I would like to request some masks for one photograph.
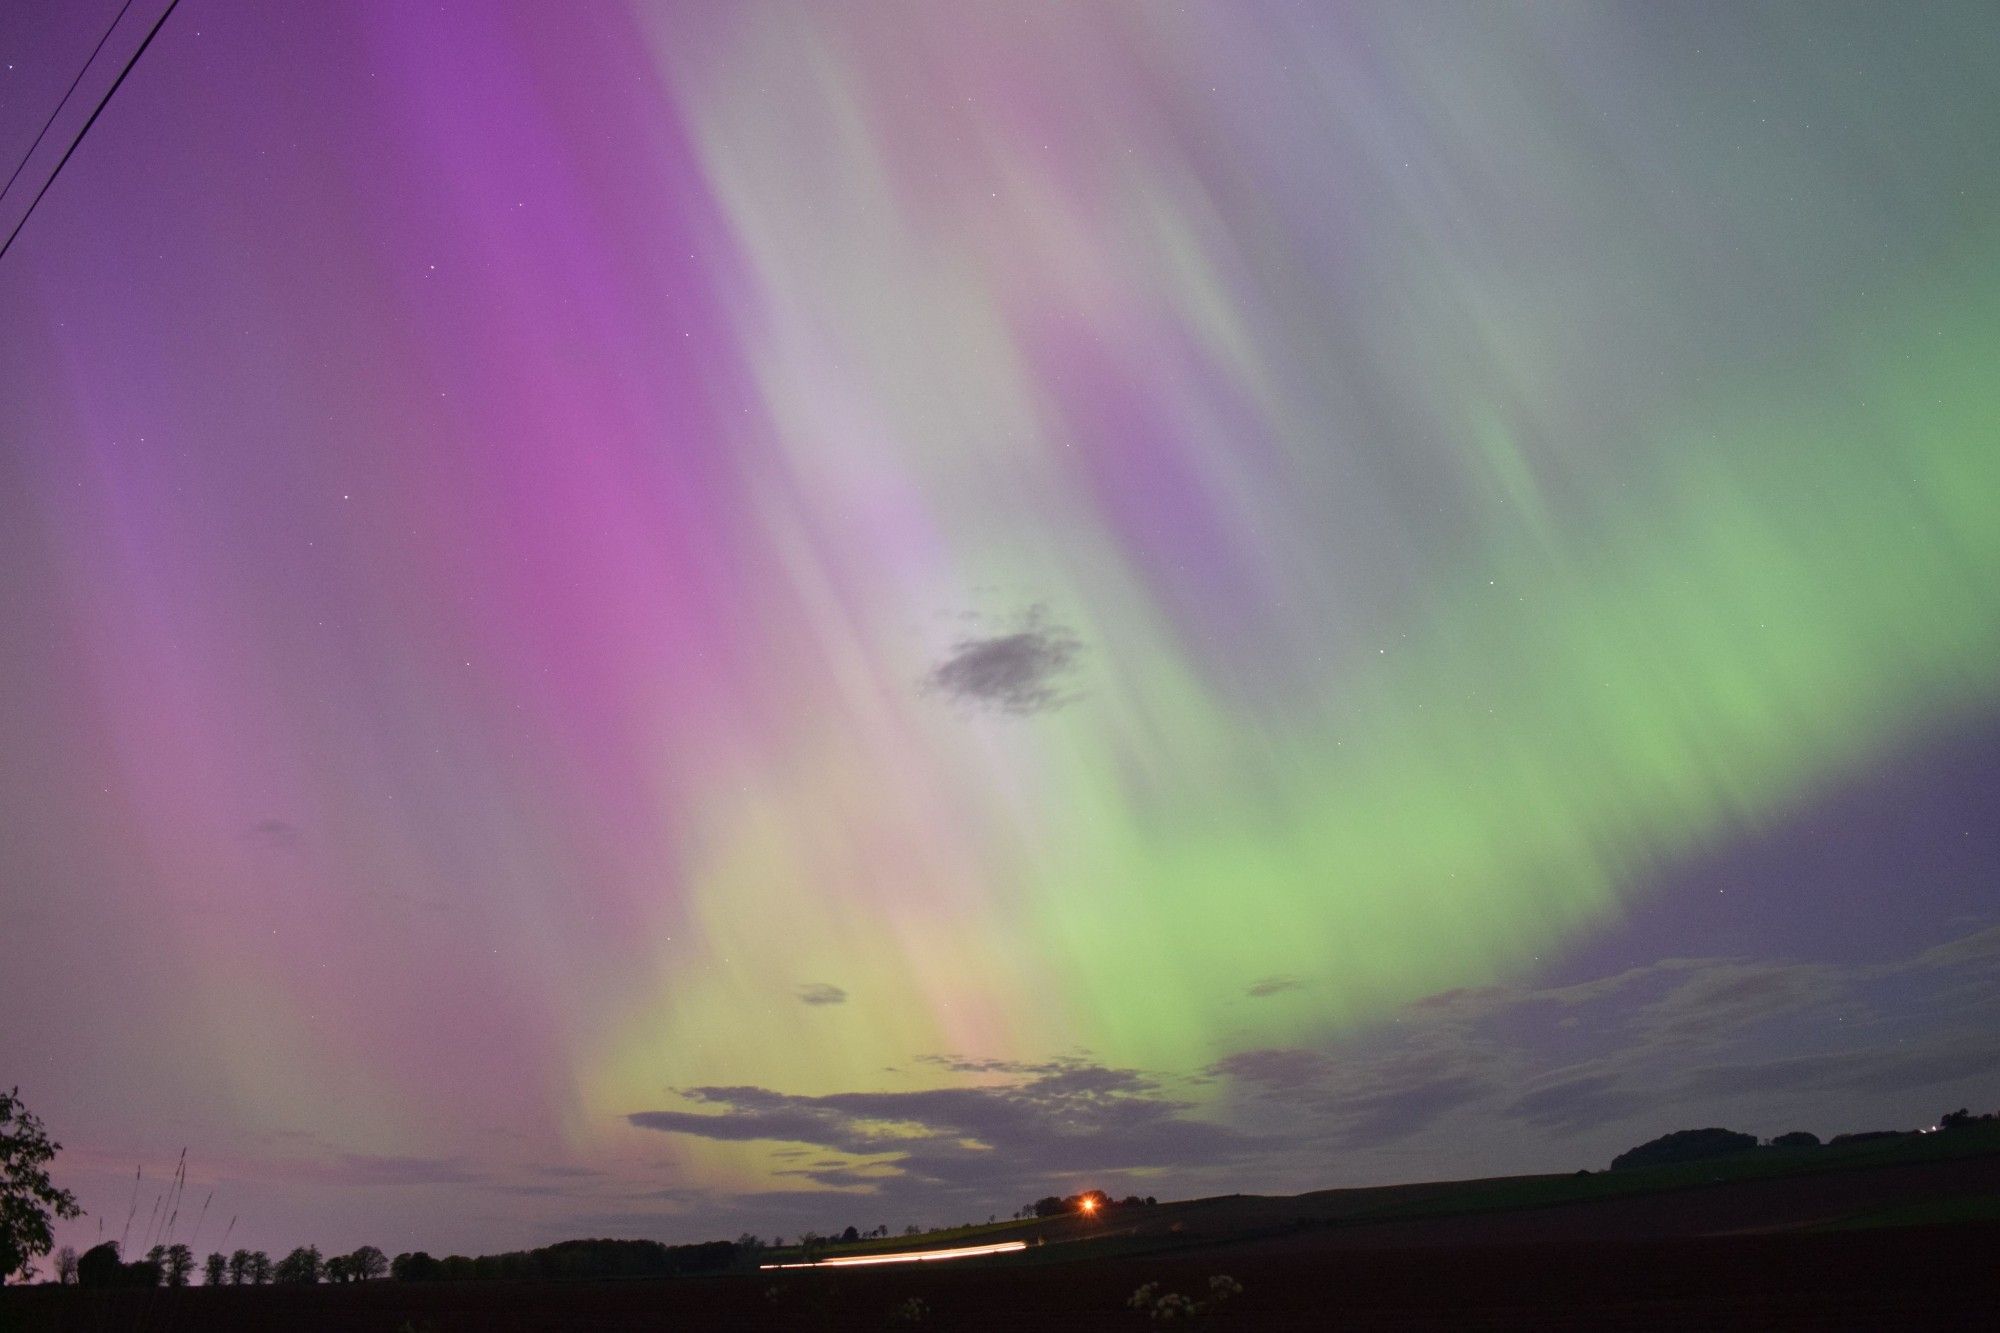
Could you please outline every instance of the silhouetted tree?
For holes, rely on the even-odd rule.
[[[1793,1131],[1775,1136],[1771,1141],[1771,1146],[1778,1148],[1809,1148],[1821,1146],[1821,1141],[1816,1134],[1805,1131]]]
[[[322,1257],[316,1246],[299,1246],[277,1263],[273,1276],[278,1285],[311,1285],[320,1282],[323,1269]]]
[[[212,1252],[207,1256],[204,1267],[204,1285],[211,1286],[222,1285],[226,1279],[228,1264],[228,1258],[220,1252]]]
[[[53,1185],[46,1167],[62,1146],[49,1138],[41,1121],[21,1105],[18,1087],[0,1095],[0,1284],[23,1272],[52,1246],[51,1217],[69,1220],[82,1214],[72,1194]]]
[[[123,1268],[117,1243],[113,1241],[106,1241],[85,1251],[78,1260],[78,1276],[80,1285],[89,1288],[106,1288],[120,1285],[123,1278]]]
[[[858,1242],[861,1237],[857,1227],[850,1225],[845,1228],[840,1237],[841,1243],[851,1243]]]
[[[436,1281],[442,1275],[440,1262],[425,1252],[399,1254],[392,1262],[390,1271],[393,1278],[400,1281]]]
[[[229,1280],[231,1284],[240,1285],[250,1281],[252,1254],[246,1249],[240,1248],[233,1252],[228,1261]]]
[[[186,1287],[196,1265],[190,1246],[182,1243],[175,1243],[166,1247],[164,1258],[164,1273],[166,1285],[173,1287]]]
[[[352,1281],[352,1276],[348,1257],[344,1255],[335,1255],[326,1259],[323,1268],[324,1277],[327,1282],[337,1284]]]
[[[79,1285],[92,1288],[159,1286],[164,1276],[165,1246],[154,1246],[148,1257],[132,1263],[121,1263],[117,1242],[106,1241],[83,1253],[76,1262]]]
[[[78,1284],[78,1253],[73,1246],[64,1246],[56,1252],[55,1265],[55,1273],[59,1285],[72,1286]]]
[[[1996,1118],[1993,1114],[1975,1115],[1964,1106],[1954,1111],[1948,1112],[1941,1116],[1938,1123],[1941,1130],[1963,1129],[1979,1123],[1992,1121]]]
[[[254,1285],[266,1285],[272,1283],[274,1276],[274,1263],[266,1252],[259,1250],[250,1255],[247,1269],[248,1281]]]
[[[1067,1197],[1048,1196],[1038,1200],[1023,1209],[1021,1215],[1031,1215],[1037,1218],[1050,1218],[1085,1212],[1085,1200],[1090,1200],[1090,1211],[1103,1210],[1114,1202],[1106,1192],[1100,1189],[1092,1189]]]
[[[373,1280],[381,1278],[388,1272],[389,1260],[380,1249],[371,1245],[363,1245],[348,1256],[348,1264],[353,1280]]]
[[[1612,1160],[1611,1169],[1616,1171],[1722,1157],[1756,1150],[1760,1146],[1753,1135],[1712,1127],[1702,1129],[1675,1131],[1627,1151]]]

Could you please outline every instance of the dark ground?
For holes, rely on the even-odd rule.
[[[917,1295],[931,1308],[920,1328],[996,1330],[1097,1329],[1151,1326],[1124,1301],[1144,1281],[1194,1293],[1219,1271],[1237,1278],[1245,1293],[1204,1325],[1262,1329],[1451,1330],[1794,1330],[1992,1329],[1998,1324],[2000,1225],[1974,1224],[1874,1232],[1356,1252],[1256,1246],[1164,1257],[1030,1267],[814,1274],[773,1303],[763,1294],[773,1283],[757,1276],[655,1283],[396,1285],[306,1289],[263,1288],[99,1293],[33,1287],[9,1293],[4,1307],[12,1329],[188,1331],[214,1329],[325,1331],[465,1330],[887,1329],[896,1306]]]
[[[531,1330],[869,1330],[914,1327],[892,1316],[913,1295],[930,1307],[919,1329],[1109,1329],[1151,1326],[1125,1302],[1146,1281],[1198,1296],[1217,1273],[1236,1278],[1244,1293],[1203,1325],[1278,1330],[2000,1329],[2000,1165],[2000,1153],[1965,1140],[1956,1145],[1914,1143],[1854,1153],[1676,1167],[1645,1174],[1522,1178],[1269,1198],[1237,1196],[1134,1210],[1099,1223],[1027,1224],[1049,1241],[1023,1255],[928,1266],[601,1283],[366,1284],[338,1287],[99,1292],[44,1287],[0,1290],[0,1329],[8,1333],[184,1333],[212,1329],[441,1333]]]

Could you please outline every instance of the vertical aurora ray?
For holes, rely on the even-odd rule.
[[[1449,985],[1493,979],[1604,916],[1646,866],[1746,826],[1930,719],[1991,702],[1995,614],[1986,503],[1994,494],[1974,369],[1990,349],[1991,288],[1912,293],[1908,317],[1830,316],[1758,385],[1721,371],[1704,401],[1585,420],[1552,369],[1565,336],[1522,319],[1578,266],[1634,263],[1621,243],[1518,257],[1516,232],[1562,220],[1531,182],[1588,165],[1546,160],[1553,115],[1508,89],[1522,124],[1397,117],[1385,60],[1444,61],[1387,20],[1332,33],[1232,25],[1211,11],[968,14],[896,9],[819,24],[764,13],[659,50],[750,277],[730,306],[793,475],[791,521],[822,534],[814,576],[879,594],[841,607],[856,639],[895,646],[899,626],[979,585],[1028,590],[1072,618],[1094,650],[1087,702],[1004,738],[926,716],[885,755],[833,748],[783,763],[800,787],[760,794],[735,847],[796,846],[783,861],[689,875],[692,898],[733,957],[767,956],[773,913],[801,914],[800,939],[828,943],[695,1001],[677,981],[631,1043],[672,1053],[790,975],[865,975],[890,1012],[962,1015],[999,987],[1006,1053],[1084,1046],[1113,1060],[1187,1069],[1269,1024],[1298,1036]],[[875,1046],[860,1023],[830,1049],[811,1014],[764,1053],[766,1082],[847,1087],[910,1046],[906,1030]],[[1259,975],[1313,977],[1310,996],[1254,1018],[1231,1002]],[[742,1053],[726,1048],[714,1064],[636,1057],[647,1079],[738,1079]],[[889,658],[888,680],[848,714],[910,716],[923,705],[895,688],[922,660]],[[872,842],[885,820],[943,845],[916,861]],[[1329,218],[1389,212],[1402,228],[1334,241]],[[883,481],[927,503],[858,525]],[[925,933],[939,898],[962,908],[950,934]],[[1944,301],[1956,309],[1951,338],[1917,330]],[[983,1033],[946,1027],[933,1040],[959,1050]],[[1432,276],[1371,292],[1428,260]],[[828,886],[804,898],[776,886],[805,878]],[[1594,392],[1585,358],[1570,393]]]
[[[1037,1061],[1068,1052],[1184,1076],[1233,1050],[1354,1030],[1414,997],[1519,975],[1611,922],[1653,870],[1778,818],[1828,784],[2000,702],[2000,290],[1999,179],[1965,160],[2000,108],[1977,74],[1997,39],[1974,5],[1885,38],[1882,16],[1772,7],[1683,28],[1650,7],[1110,5],[604,6],[581,18],[534,5],[226,15],[176,44],[0,280],[8,609],[34,631],[0,658],[14,700],[4,787],[44,822],[0,861],[14,881],[64,883],[77,912],[39,925],[46,951],[137,956],[130,1007],[172,1007],[180,1032],[105,1039],[105,1062],[143,1062],[214,1135],[289,1126],[346,1149],[467,1152],[457,1117],[576,1153],[626,1151],[620,1117],[695,1084],[821,1093],[952,1081],[926,1054]],[[923,684],[959,641],[1019,625],[1032,607],[1081,645],[1067,705],[1021,717],[959,707]],[[682,1179],[744,1187],[772,1179],[760,1147],[672,1144]]]

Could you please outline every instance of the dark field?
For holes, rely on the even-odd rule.
[[[1027,1223],[980,1230],[983,1235],[1045,1239],[1027,1254],[930,1266],[610,1283],[365,1284],[341,1287],[99,1292],[35,1288],[0,1291],[0,1329],[85,1331],[247,1329],[369,1332],[562,1329],[1086,1329],[1151,1326],[1125,1302],[1143,1282],[1198,1296],[1217,1273],[1236,1278],[1244,1293],[1196,1325],[1273,1329],[1962,1329],[2000,1327],[2000,1156],[1990,1135],[1944,1144],[1942,1136],[1789,1158],[1782,1155],[1613,1175],[1521,1178],[1268,1198],[1240,1196],[1162,1205],[1095,1222]],[[921,1323],[896,1322],[895,1311],[914,1296],[929,1308]]]

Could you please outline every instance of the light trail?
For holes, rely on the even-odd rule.
[[[814,1262],[777,1263],[760,1265],[760,1270],[873,1266],[885,1264],[929,1262],[1021,1251],[1027,1248],[1025,1241],[1016,1240],[979,1246],[836,1257]]]

